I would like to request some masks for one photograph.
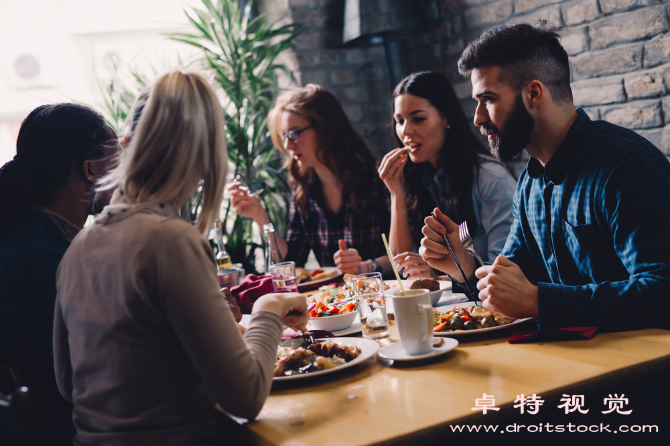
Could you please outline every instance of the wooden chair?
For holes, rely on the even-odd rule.
[[[20,375],[9,367],[0,367],[0,437],[3,445],[12,446],[48,446],[52,444],[49,438],[38,404],[28,388],[20,385]]]

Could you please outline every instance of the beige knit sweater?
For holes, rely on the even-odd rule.
[[[192,226],[178,219],[170,207],[137,209],[115,200],[96,222],[78,234],[61,262],[57,278],[58,293],[54,323],[54,352],[57,383],[62,394],[74,403],[74,419],[78,444],[138,445],[159,444],[164,445],[212,443],[226,434],[216,429],[213,415],[216,402],[229,413],[244,418],[254,418],[262,407],[271,387],[274,360],[282,326],[282,319],[273,313],[261,312],[254,314],[243,339],[218,285],[214,260],[210,246]]]

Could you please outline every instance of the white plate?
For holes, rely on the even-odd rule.
[[[441,346],[433,348],[430,352],[417,355],[408,355],[404,350],[400,342],[394,343],[381,348],[378,355],[381,358],[390,360],[407,362],[427,359],[437,357],[445,354],[453,350],[458,346],[458,342],[456,339],[446,338]]]
[[[524,319],[519,319],[509,324],[486,328],[471,330],[456,331],[438,332],[434,333],[434,336],[441,337],[462,337],[491,332],[493,331],[506,329],[515,326],[532,319],[533,318],[522,318]],[[465,307],[471,307],[475,306],[475,303],[470,301],[461,303],[438,307],[435,308],[442,313],[446,312],[457,306],[464,308]]]
[[[346,346],[356,346],[360,348],[361,352],[358,357],[347,363],[330,369],[322,370],[311,373],[277,377],[273,377],[273,381],[283,381],[303,379],[319,376],[339,371],[359,364],[376,355],[379,350],[379,344],[373,340],[362,338],[345,338],[347,337],[334,340],[331,337],[330,340],[334,343]],[[321,342],[325,341],[328,339],[319,339],[316,341]]]
[[[344,273],[339,270],[339,269],[331,267],[326,267],[322,268],[317,268],[326,272],[334,270],[337,270],[337,275],[329,278],[314,281],[299,283],[298,288],[299,291],[304,291],[313,288],[317,288],[327,284],[339,282]],[[310,274],[310,276],[315,269],[310,270],[305,270]]]
[[[438,281],[440,286],[440,290],[430,293],[432,302],[435,295],[439,293],[438,302],[442,297],[443,293],[452,289],[451,281]],[[384,283],[391,288],[385,291],[385,296],[390,297],[392,292],[399,289],[397,280],[385,280]],[[386,301],[387,310],[387,314],[394,314],[392,299],[388,298]],[[409,289],[409,284],[408,280],[401,280],[402,284],[405,289]]]

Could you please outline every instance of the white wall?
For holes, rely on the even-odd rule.
[[[195,51],[185,45],[167,40],[162,33],[189,29],[183,10],[201,3],[197,0],[0,0],[0,166],[15,155],[15,142],[21,122],[30,111],[41,104],[65,101],[77,101],[92,105],[99,103],[97,79],[110,77],[110,58],[118,58],[124,62],[146,68],[150,66],[165,68],[175,63],[179,54],[184,60]]]

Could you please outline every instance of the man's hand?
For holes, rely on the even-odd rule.
[[[480,267],[476,272],[476,276],[480,279],[477,285],[479,291],[479,299],[483,302],[483,306],[488,309],[510,317],[520,318],[529,317],[535,317],[539,315],[538,298],[538,287],[529,282],[520,268],[506,257],[498,256],[493,264]]]
[[[457,257],[467,279],[470,280],[474,275],[476,263],[473,257],[466,251],[461,242],[459,236],[458,225],[441,212],[438,208],[435,208],[434,214],[437,218],[430,216],[424,220],[426,225],[421,229],[425,237],[421,241],[420,255],[429,265],[436,269],[444,272],[450,275],[457,280],[461,280],[461,275],[455,262],[448,249],[444,244],[442,235],[446,234],[454,253]]]
[[[221,292],[223,293],[226,300],[232,312],[236,322],[240,322],[242,318],[241,310],[236,299],[232,294],[228,288],[221,288]]]
[[[338,243],[340,249],[335,253],[333,258],[336,265],[342,272],[352,274],[358,274],[360,264],[362,259],[356,249],[347,249],[344,240],[339,239]]]

